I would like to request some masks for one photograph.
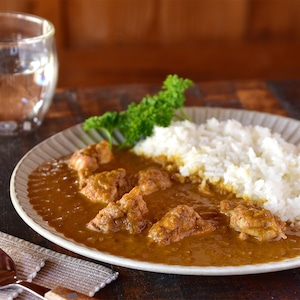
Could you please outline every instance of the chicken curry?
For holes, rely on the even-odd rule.
[[[73,240],[100,251],[127,258],[150,262],[191,266],[234,266],[278,261],[300,255],[300,237],[289,229],[289,226],[268,211],[237,198],[233,194],[220,190],[216,187],[204,187],[195,179],[188,180],[181,178],[175,168],[161,158],[154,160],[136,155],[129,149],[111,151],[107,143],[104,141],[77,151],[71,156],[53,160],[46,162],[33,171],[28,180],[28,196],[33,207],[49,225]]]

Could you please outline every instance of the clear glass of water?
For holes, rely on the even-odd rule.
[[[46,113],[52,101],[57,81],[58,67],[58,62],[55,41],[55,29],[52,23],[40,17],[16,12],[0,12],[0,136],[9,136],[23,134],[33,131],[40,126]]]

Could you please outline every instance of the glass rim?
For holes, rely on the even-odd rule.
[[[52,22],[42,17],[32,14],[22,12],[14,11],[1,11],[0,9],[0,18],[6,16],[12,17],[12,18],[21,20],[25,20],[30,22],[35,23],[40,26],[48,25],[47,30],[47,31],[40,34],[34,35],[31,37],[19,38],[21,39],[1,40],[0,38],[0,44],[2,43],[6,44],[13,43],[11,44],[25,42],[27,43],[32,42],[50,37],[50,36],[54,36],[55,32],[55,27]]]

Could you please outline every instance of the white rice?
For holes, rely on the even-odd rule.
[[[182,176],[187,177],[196,175],[202,180],[217,184],[235,193],[237,197],[263,202],[263,206],[278,216],[283,220],[299,226],[300,222],[300,162],[299,147],[287,142],[277,133],[272,133],[270,129],[259,126],[244,126],[236,120],[221,122],[213,118],[200,125],[187,121],[174,122],[167,128],[155,127],[153,135],[138,143],[134,148],[135,154],[153,157],[161,155],[165,155],[169,161],[177,165]]]

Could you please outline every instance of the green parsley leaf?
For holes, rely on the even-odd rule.
[[[168,75],[160,91],[154,95],[147,95],[142,99],[140,103],[131,103],[126,110],[119,113],[115,112],[107,112],[100,116],[94,116],[87,119],[83,125],[83,129],[87,131],[93,128],[102,130],[107,134],[109,142],[112,146],[112,135],[115,130],[119,130],[123,135],[125,140],[121,147],[127,146],[131,146],[142,138],[149,136],[152,134],[154,126],[160,126],[165,127],[169,126],[174,117],[181,118],[189,118],[188,117],[183,110],[185,99],[184,91],[194,83],[190,80],[181,78],[176,75]],[[176,115],[176,110],[180,110],[182,116]]]

